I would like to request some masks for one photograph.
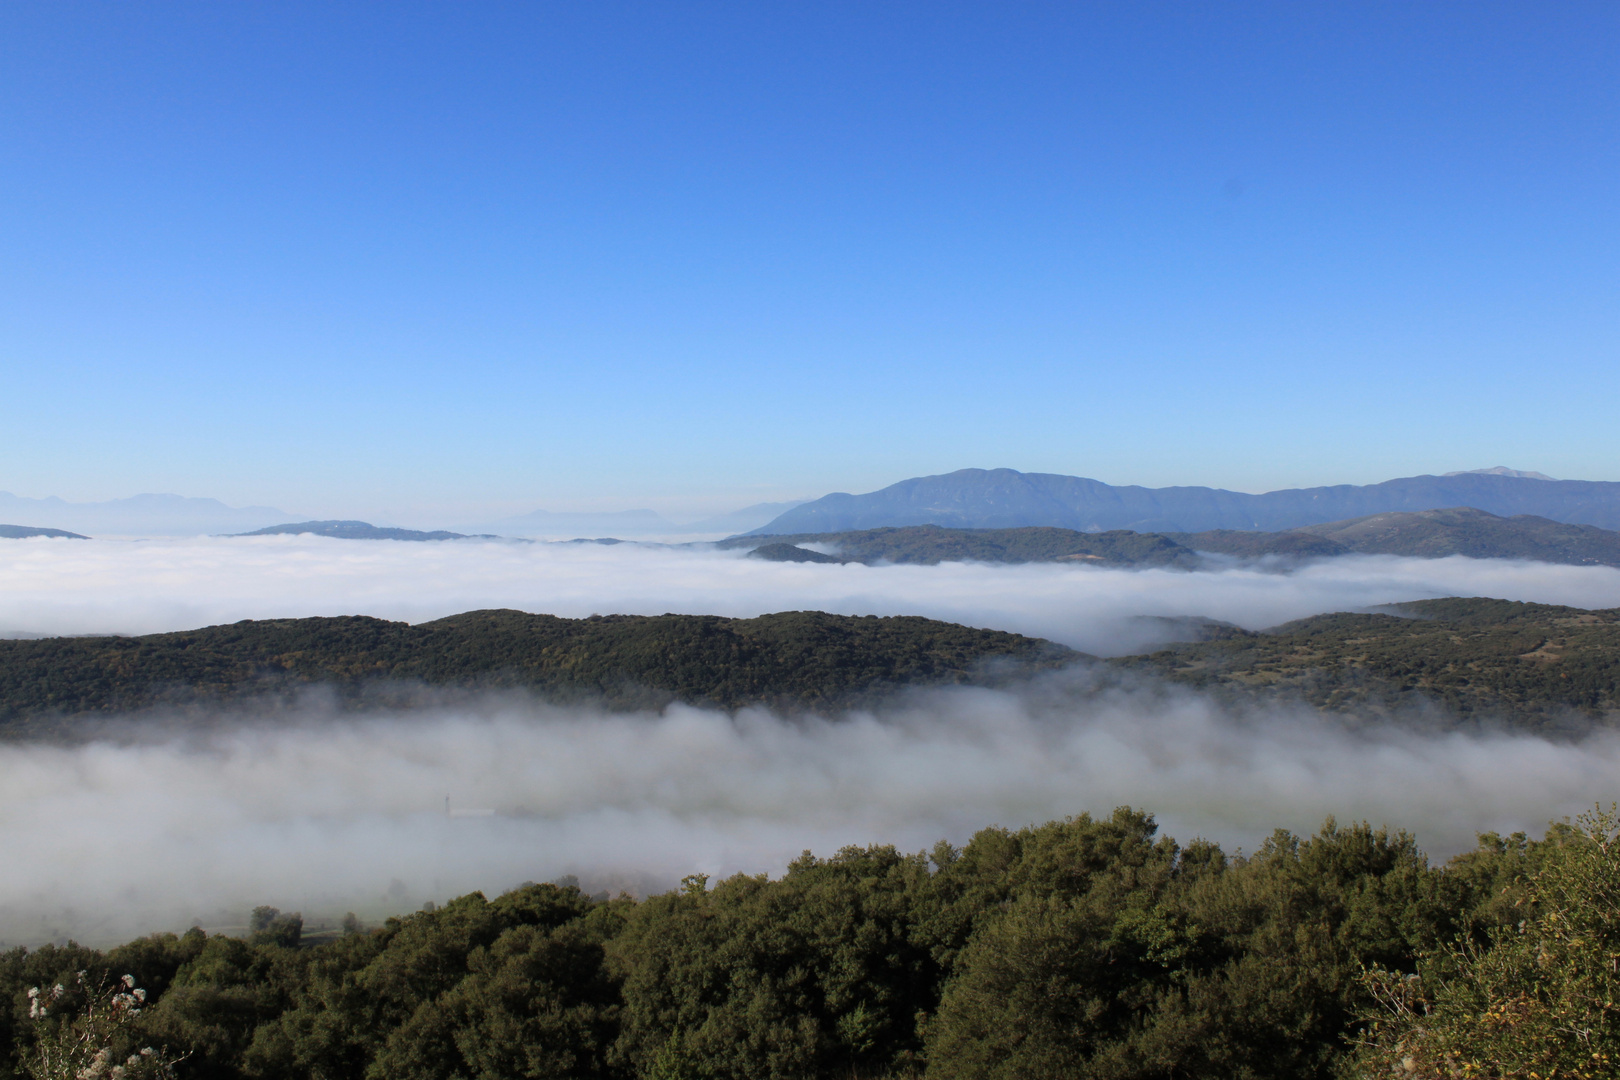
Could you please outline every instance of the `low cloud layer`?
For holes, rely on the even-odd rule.
[[[955,563],[929,567],[770,563],[730,552],[591,545],[537,545],[497,542],[410,543],[277,535],[263,538],[127,542],[23,540],[0,543],[0,633],[153,633],[252,618],[363,614],[415,622],[478,608],[504,607],[576,617],[597,613],[705,613],[744,617],[780,610],[817,609],[846,614],[915,614],[1047,637],[1086,651],[1112,655],[1139,647],[1151,633],[1135,616],[1203,615],[1256,629],[1312,614],[1445,595],[1477,595],[1595,607],[1620,606],[1620,569],[1486,560],[1357,556],[1315,563],[1284,573],[1262,565],[1203,571],[1105,569],[1052,564],[1007,566]]]
[[[792,723],[755,710],[736,716],[678,706],[658,715],[617,715],[558,709],[511,697],[393,716],[259,721],[122,745],[0,745],[0,942],[116,941],[153,930],[240,925],[252,904],[268,903],[330,920],[353,908],[370,919],[476,889],[497,892],[520,882],[576,874],[590,887],[668,888],[688,873],[779,872],[803,848],[829,855],[842,845],[890,842],[912,851],[995,824],[1015,826],[1128,803],[1156,812],[1166,831],[1184,841],[1198,834],[1252,850],[1275,826],[1309,834],[1329,814],[1410,828],[1433,855],[1471,848],[1476,830],[1530,829],[1615,796],[1620,740],[1604,734],[1575,747],[1524,737],[1351,730],[1308,714],[1232,717],[1192,694],[1144,688],[1100,692],[1079,671],[1046,679],[1018,692],[958,689],[920,693],[885,715]],[[496,810],[491,817],[446,817],[444,797],[456,808]]]
[[[1407,827],[1439,856],[1470,847],[1475,830],[1532,829],[1617,794],[1620,740],[1601,734],[1576,747],[1529,738],[1351,730],[1303,713],[1233,717],[1194,695],[1150,689],[1095,693],[1081,670],[1013,692],[961,689],[918,694],[883,714],[803,722],[674,707],[657,716],[559,710],[511,696],[359,719],[310,712],[121,744],[0,746],[0,941],[121,940],[156,929],[235,926],[260,902],[332,919],[352,909],[371,919],[457,894],[574,874],[593,886],[668,888],[687,873],[777,872],[801,850],[888,841],[914,851],[993,823],[1014,826],[1128,803],[1156,812],[1169,833],[1252,848],[1278,825],[1308,834],[1329,814]],[[1620,570],[1493,561],[1348,557],[1281,572],[1261,565],[1204,571],[1114,570],[1064,565],[881,567],[769,563],[723,552],[610,546],[337,541],[309,536],[133,542],[9,540],[0,545],[0,632],[145,633],[254,618],[355,614],[419,621],[488,606],[559,614],[687,612],[740,616],[807,608],[854,614],[917,614],[1051,638],[1100,655],[1132,651],[1149,635],[1139,616],[1209,615],[1255,629],[1319,612],[1445,595],[1479,595],[1597,607],[1620,606]],[[493,817],[446,817],[445,796],[457,807],[497,810]]]

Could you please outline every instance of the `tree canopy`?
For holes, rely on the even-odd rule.
[[[72,945],[0,952],[0,1045],[16,1047],[0,1076],[16,1076],[93,995],[76,972],[144,988],[143,1009],[119,1047],[156,1046],[184,1077],[232,1080],[476,1080],[565,1077],[730,1079],[858,1077],[1306,1080],[1358,1076],[1611,1076],[1616,1034],[1613,963],[1620,877],[1612,817],[1553,827],[1545,840],[1482,835],[1479,849],[1434,867],[1406,833],[1330,821],[1309,838],[1279,831],[1251,856],[1160,835],[1152,815],[1123,808],[1019,829],[985,828],[960,849],[943,842],[925,854],[874,845],[796,859],[781,876],[690,877],[678,890],[642,899],[587,898],[573,885],[529,884],[491,900],[477,892],[367,930],[350,918],[343,934],[297,935],[292,916],[261,907],[251,937],[157,934],[102,953]],[[30,987],[67,987],[45,1020],[29,1017]]]

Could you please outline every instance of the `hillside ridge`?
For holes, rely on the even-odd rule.
[[[889,527],[833,533],[749,534],[719,542],[721,549],[752,549],[762,558],[786,561],[934,564],[945,561],[1016,563],[1070,561],[1099,566],[1160,566],[1193,569],[1208,565],[1207,555],[1246,559],[1275,558],[1296,561],[1358,553],[1435,558],[1452,556],[1530,560],[1569,565],[1620,566],[1620,531],[1568,524],[1530,515],[1504,518],[1475,508],[1459,507],[1417,512],[1393,512],[1283,531],[1215,530],[1193,533],[1140,533],[1128,530],[1089,532],[1045,526],[998,529],[958,529],[935,525]],[[818,554],[800,546],[807,543],[830,551]]]
[[[553,701],[591,703],[617,708],[658,708],[675,701],[729,709],[757,703],[787,710],[844,708],[904,686],[994,682],[1007,675],[1059,666],[1082,655],[1050,641],[912,616],[845,616],[814,612],[783,612],[744,620],[706,615],[607,615],[578,619],[499,609],[474,611],[416,625],[361,616],[258,620],[145,636],[0,640],[0,733],[27,734],[67,717],[135,712],[160,707],[184,709],[325,687],[345,706],[412,701],[411,687],[530,690]]]

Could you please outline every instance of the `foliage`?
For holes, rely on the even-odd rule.
[[[1249,699],[1298,700],[1318,708],[1361,716],[1407,719],[1422,709],[1431,720],[1444,723],[1497,721],[1544,733],[1577,734],[1620,718],[1620,610],[1595,610],[1487,599],[1452,598],[1391,605],[1392,614],[1330,614],[1304,619],[1261,633],[1227,633],[1217,640],[1177,645],[1148,655],[1113,661],[1118,666]]]
[[[125,638],[95,637],[0,641],[0,727],[18,731],[55,717],[209,702],[321,685],[352,702],[364,702],[377,685],[531,689],[558,700],[593,700],[616,706],[659,707],[673,700],[731,708],[758,702],[790,708],[834,707],[905,685],[980,682],[1004,673],[1054,666],[1078,655],[1047,641],[916,617],[856,617],[792,611],[745,620],[706,616],[597,616],[576,620],[497,609],[473,612],[418,625],[361,617],[247,621],[192,631]]]
[[[33,986],[28,989],[29,1017],[36,1029],[33,1044],[19,1061],[30,1080],[159,1080],[173,1076],[176,1059],[165,1050],[140,1045],[134,1030],[148,996],[146,990],[137,986],[135,977],[128,974],[101,987],[91,981],[87,971],[76,972],[73,991],[61,983],[48,987]]]
[[[1615,1047],[1615,959],[1620,956],[1620,868],[1612,816],[1552,827],[1545,840],[1484,835],[1477,850],[1432,868],[1407,834],[1330,821],[1310,838],[1279,832],[1247,858],[1198,839],[1179,846],[1143,811],[1126,808],[1021,829],[985,828],[960,849],[943,842],[925,855],[879,845],[796,859],[781,877],[688,878],[677,891],[644,899],[590,900],[571,885],[528,885],[491,900],[475,893],[368,930],[294,942],[274,931],[290,917],[259,908],[249,937],[153,935],[102,955],[70,945],[0,953],[0,982],[18,1052],[0,1076],[27,1076],[77,1029],[63,1019],[86,1014],[90,990],[66,989],[46,1017],[29,1016],[29,986],[78,986],[74,972],[118,966],[132,973],[117,994],[147,984],[151,1007],[122,1015],[105,1062],[122,1064],[146,1045],[186,1053],[178,1075],[199,1080],[492,1080],[564,1077],[609,1080],[771,1080],[831,1076],[992,1080],[1003,1078],[1322,1080],[1345,1075],[1448,1075],[1436,1061],[1509,1062],[1480,1076],[1596,1076]]]
[[[1466,939],[1431,952],[1411,975],[1371,966],[1362,979],[1375,1005],[1363,1009],[1356,1066],[1357,1076],[1372,1077],[1566,1078],[1588,1080],[1620,1074],[1620,819],[1599,809],[1582,816],[1575,827],[1553,838],[1557,854],[1529,879],[1517,902],[1527,917],[1495,928],[1486,946]]]

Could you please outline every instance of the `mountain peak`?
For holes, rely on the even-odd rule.
[[[1525,479],[1552,481],[1556,479],[1540,472],[1534,471],[1517,470],[1503,466],[1450,472],[1443,475],[1450,477],[1469,475],[1485,475],[1504,476]]]

